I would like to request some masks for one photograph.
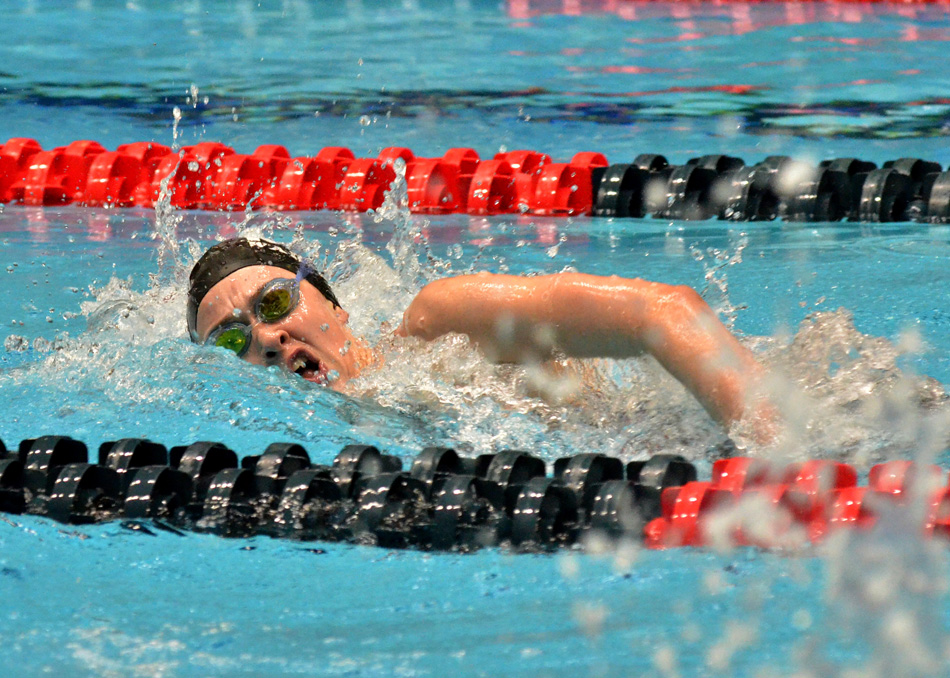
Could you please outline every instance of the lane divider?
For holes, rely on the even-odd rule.
[[[366,445],[346,445],[330,465],[313,464],[304,447],[290,443],[272,443],[262,454],[243,457],[218,442],[199,442],[170,448],[145,439],[124,439],[100,445],[97,463],[90,463],[86,444],[62,435],[22,440],[16,450],[7,450],[0,440],[0,512],[42,515],[74,525],[122,519],[137,530],[153,525],[172,530],[191,530],[238,537],[259,534],[302,540],[346,541],[395,548],[468,551],[499,545],[519,551],[546,551],[573,544],[589,536],[642,539],[650,549],[717,544],[786,547],[817,543],[838,529],[872,527],[881,511],[908,503],[915,482],[927,498],[922,535],[950,538],[950,484],[945,470],[897,460],[872,467],[867,488],[857,486],[857,472],[847,464],[817,459],[777,469],[763,460],[737,456],[716,461],[710,481],[698,481],[695,466],[679,455],[659,455],[625,464],[613,457],[588,453],[557,459],[549,476],[544,461],[526,452],[513,449],[466,459],[445,446],[422,449],[406,471],[401,459]]]
[[[629,163],[611,164],[601,152],[577,152],[569,162],[555,162],[545,153],[523,150],[500,153],[485,161],[471,148],[453,148],[439,158],[418,158],[409,148],[384,148],[376,158],[358,158],[346,147],[324,147],[315,157],[292,157],[284,146],[263,145],[247,156],[217,142],[203,142],[177,151],[153,142],[130,143],[111,151],[88,139],[45,151],[34,139],[12,138],[0,147],[0,202],[40,206],[74,204],[95,207],[153,207],[164,189],[174,207],[182,209],[237,210],[243,209],[368,211],[378,209],[396,176],[396,160],[403,162],[410,211],[425,214],[469,213],[474,215],[523,214],[551,216],[652,217],[675,220],[716,219],[750,221],[782,218],[789,221],[828,222],[846,220],[872,223],[903,221],[950,223],[950,173],[936,163],[916,158],[900,158],[877,165],[855,158],[828,159],[815,166],[784,156],[770,156],[752,166],[733,156],[707,154],[674,167],[660,154],[640,154]]]

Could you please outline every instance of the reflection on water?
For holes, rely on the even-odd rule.
[[[150,138],[166,143],[214,138],[245,152],[265,140],[310,152],[346,137],[360,156],[385,145],[449,147],[461,129],[479,137],[465,142],[485,155],[531,134],[523,128],[582,123],[608,127],[639,126],[637,132],[678,121],[724,138],[778,133],[820,138],[840,136],[879,139],[946,136],[948,105],[939,46],[950,40],[947,16],[939,7],[885,3],[675,3],[562,0],[511,0],[504,15],[494,3],[330,3],[318,22],[309,4],[294,2],[272,6],[240,1],[236,12],[204,12],[199,1],[178,12],[153,2],[72,12],[10,10],[7,23],[22,40],[0,49],[6,67],[0,73],[0,105],[21,114],[44,109],[52,116],[94,109],[98,125],[72,133],[95,139],[97,129],[110,129],[103,116],[126,128],[151,130]],[[78,34],[92,30],[90,40],[62,46],[61,59],[53,59],[51,27]],[[270,124],[297,139],[253,139],[249,131]],[[421,59],[414,46],[425,43],[440,60]],[[133,67],[116,70],[130,50],[137,56]],[[100,140],[110,146],[138,140],[127,136]],[[188,35],[198,50],[181,50],[180,35]],[[44,136],[33,129],[10,129],[8,134]],[[611,153],[613,130],[598,151]],[[101,33],[117,23],[125,29],[118,35]],[[78,79],[69,64],[89,66]],[[64,140],[39,138],[46,145]]]
[[[614,15],[626,21],[634,21],[660,18],[673,20],[672,24],[685,36],[694,36],[699,28],[717,34],[734,34],[775,26],[797,26],[813,23],[835,22],[844,24],[871,21],[884,17],[897,17],[909,21],[922,21],[943,16],[943,10],[929,2],[888,3],[792,2],[724,2],[720,3],[628,2],[613,0],[506,0],[507,13],[513,18],[524,19],[547,15],[581,16],[586,14],[597,15]],[[917,27],[908,22],[906,40],[916,40],[918,35],[946,35],[923,30],[913,30]]]

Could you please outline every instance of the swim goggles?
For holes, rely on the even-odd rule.
[[[274,323],[285,317],[295,309],[299,300],[299,283],[293,279],[278,278],[265,284],[255,302],[254,313],[259,321],[265,323]],[[241,322],[232,322],[220,326],[213,330],[205,341],[205,345],[223,348],[234,352],[240,358],[247,352],[251,342],[251,325]]]

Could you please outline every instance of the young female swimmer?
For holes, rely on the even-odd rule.
[[[502,362],[536,362],[553,356],[627,358],[649,353],[696,397],[710,415],[727,428],[744,417],[762,441],[772,438],[774,410],[762,393],[763,368],[726,328],[692,288],[624,278],[565,273],[527,277],[483,273],[442,279],[426,285],[411,302],[396,333],[431,340],[451,332],[467,335],[491,360]],[[206,252],[191,271],[187,321],[192,341],[227,348],[254,365],[281,365],[308,380],[338,390],[379,360],[377,352],[350,331],[347,316],[324,278],[302,265],[299,258],[281,245],[264,240],[252,241],[241,238],[218,243]]]

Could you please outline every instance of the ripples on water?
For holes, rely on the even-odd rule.
[[[946,15],[941,8],[911,6],[895,9],[864,3],[732,3],[698,6],[669,3],[588,2],[510,2],[503,13],[496,2],[324,3],[318,13],[306,2],[234,2],[234,12],[217,11],[216,3],[194,0],[179,8],[152,1],[110,6],[79,3],[68,11],[40,11],[31,3],[4,12],[8,31],[21,37],[0,49],[0,106],[14,134],[30,133],[49,145],[68,143],[81,128],[109,147],[143,138],[190,143],[210,137],[248,153],[261,142],[285,144],[296,153],[315,153],[322,145],[341,144],[367,156],[388,145],[407,145],[422,155],[439,153],[459,139],[486,155],[502,146],[532,148],[569,157],[578,150],[602,151],[618,163],[641,152],[684,153],[730,152],[742,155],[803,152],[866,156],[877,162],[890,158],[898,138],[906,155],[936,151],[924,140],[948,135],[948,103],[942,54],[950,36]],[[416,53],[421,43],[446,58],[434,62]],[[85,40],[63,41],[61,35],[84,35]]]

